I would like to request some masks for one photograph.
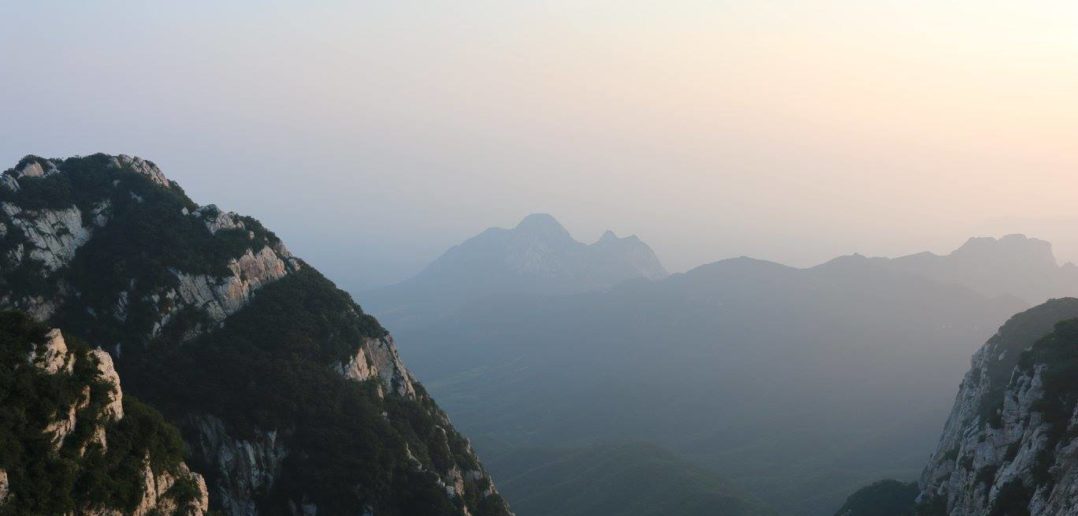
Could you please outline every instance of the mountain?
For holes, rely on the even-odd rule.
[[[444,315],[466,302],[487,297],[516,294],[556,295],[577,293],[606,288],[631,279],[662,279],[667,273],[650,247],[635,236],[620,238],[608,230],[596,243],[584,244],[574,239],[556,219],[547,214],[533,214],[526,217],[513,229],[491,228],[447,251],[416,276],[399,284],[366,293],[370,306],[387,320],[427,319]]]
[[[1078,299],[1068,298],[1053,301],[1013,317],[974,357],[971,370],[965,377],[937,448],[921,477],[920,503],[929,508],[946,509],[947,514],[1078,514],[1078,440],[1078,421],[1075,417],[1078,397]]]
[[[836,514],[836,516],[913,516],[915,508],[914,500],[918,493],[918,487],[916,482],[902,482],[894,480],[883,480],[859,490],[849,497]]]
[[[165,423],[160,414],[123,393],[110,355],[65,337],[58,329],[51,329],[18,312],[0,312],[0,465],[0,510],[7,514],[170,514],[201,515],[207,513],[207,488],[202,476],[191,472],[183,460],[183,445],[177,429]]]
[[[1012,317],[973,357],[972,366],[964,378],[939,442],[920,478],[918,489],[905,497],[908,514],[931,515],[1078,515],[1078,440],[1078,383],[1078,298],[1064,298],[1051,301]],[[854,495],[873,500],[869,489]],[[871,512],[850,512],[848,516],[867,515]]]
[[[504,470],[521,472],[512,476],[499,475],[501,488],[514,502],[514,509],[522,516],[579,516],[602,515],[637,516],[662,516],[674,514],[682,516],[769,516],[775,514],[761,503],[753,500],[712,473],[654,445],[642,444],[615,444],[572,449],[520,449],[508,454],[491,456],[487,462],[494,472]],[[588,485],[588,490],[578,489],[579,485]]]
[[[471,448],[404,365],[388,332],[341,290],[298,257],[257,220],[194,203],[151,162],[130,156],[95,155],[65,159],[25,158],[0,177],[0,308],[21,310],[75,338],[101,346],[111,354],[128,391],[146,401],[179,428],[190,455],[187,463],[207,480],[211,508],[233,515],[271,514],[504,515],[510,512]]]
[[[399,328],[409,362],[484,454],[495,456],[520,448],[579,447],[597,443],[652,442],[722,476],[785,514],[831,514],[855,488],[882,477],[914,478],[923,466],[925,453],[934,443],[970,354],[1005,318],[1027,306],[1014,296],[988,296],[953,282],[942,282],[900,270],[874,259],[852,256],[804,270],[748,258],[724,260],[656,281],[631,281],[603,290],[557,296],[519,295],[473,301],[460,308],[452,319],[415,320]],[[501,469],[498,475],[510,479],[524,470]],[[587,482],[576,486],[587,493]]]
[[[1032,306],[1050,299],[1078,293],[1078,267],[1070,263],[1060,265],[1054,255],[1050,242],[1013,234],[998,239],[989,237],[972,238],[952,253],[942,256],[926,252],[893,259],[879,258],[874,259],[882,265],[942,282],[959,284],[988,296],[1015,296]]]

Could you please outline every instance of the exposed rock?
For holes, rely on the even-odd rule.
[[[13,176],[17,178],[30,177],[44,177],[59,172],[55,164],[51,161],[44,161],[44,166],[38,160],[30,160],[21,168],[15,169]]]
[[[167,188],[171,188],[172,184],[156,165],[151,162],[138,157],[134,157],[125,155],[119,155],[112,158],[112,166],[115,168],[128,169],[148,177],[152,182]]]
[[[0,248],[17,282],[34,286],[0,294],[0,307],[30,310],[36,319],[47,320],[59,312],[79,326],[74,331],[88,340],[104,342],[119,358],[123,375],[143,373],[137,385],[153,384],[151,355],[157,351],[152,345],[187,341],[200,335],[212,338],[215,331],[228,332],[231,316],[252,303],[258,290],[293,273],[311,273],[282,289],[297,289],[298,295],[314,294],[332,300],[331,333],[356,335],[337,344],[332,356],[296,360],[301,372],[325,376],[335,367],[344,376],[358,380],[378,378],[382,396],[400,396],[439,428],[445,441],[449,422],[413,380],[390,340],[377,322],[356,308],[354,302],[315,271],[310,271],[255,220],[209,206],[201,208],[181,194],[153,163],[136,157],[95,155],[58,161],[60,175],[97,167],[93,192],[103,192],[100,199],[71,196],[49,200],[54,205],[69,201],[73,206],[64,210],[38,210],[32,199],[20,199],[19,171],[7,171],[2,178],[8,190],[16,192],[0,209],[0,230],[7,235]],[[215,508],[239,516],[271,510],[264,495],[284,478],[290,491],[302,483],[291,475],[280,476],[289,453],[302,460],[306,451],[289,429],[254,429],[240,434],[227,414],[213,414],[195,404],[170,414],[186,425],[187,444],[212,479]],[[111,357],[100,350],[92,353],[100,377],[115,389],[94,389],[48,422],[63,454],[80,456],[108,448],[108,422],[124,422],[123,398]],[[157,472],[146,466],[141,477],[145,491],[135,514],[186,512],[200,514],[206,510],[206,485],[195,475],[201,495],[192,507],[179,507],[166,493],[187,475],[186,469]],[[400,503],[386,500],[412,490],[379,476],[374,486],[361,486],[350,498],[357,514]],[[467,460],[461,460],[462,438],[452,432],[451,467],[437,474],[458,498],[478,463],[469,447]],[[154,238],[152,234],[124,241],[126,233],[112,229],[129,222],[131,217],[158,224],[170,245],[191,244],[191,249],[208,250],[206,255],[170,251],[174,248],[137,247]],[[415,424],[393,413],[362,405],[356,408],[393,420],[375,438],[394,439],[397,432],[416,446],[430,447],[429,435],[418,437],[396,427]],[[314,494],[288,500],[294,513],[325,513]],[[66,366],[42,348],[39,366],[62,372]],[[83,414],[92,408],[101,424],[85,429]],[[127,173],[131,171],[172,192],[166,195]],[[78,511],[93,514],[119,514],[113,508],[95,508]],[[19,164],[38,163],[43,173],[55,168],[36,158]],[[432,487],[436,481],[424,475],[416,489]],[[301,472],[303,482],[321,481],[316,474]],[[342,352],[353,355],[344,365],[334,361]],[[318,319],[317,309],[304,307],[306,318]],[[25,240],[10,237],[17,230],[27,234]],[[100,267],[103,278],[85,276]],[[264,378],[266,387],[273,387],[278,378]],[[127,418],[140,415],[129,403]],[[510,514],[500,499],[498,514]],[[42,277],[20,277],[25,270],[37,275]],[[325,413],[332,426],[336,415]],[[64,164],[79,163],[67,172]]]
[[[76,403],[70,406],[60,415],[50,423],[42,430],[44,434],[49,435],[54,449],[59,450],[63,445],[66,438],[75,428],[78,422],[77,417],[78,412],[87,407],[90,402],[90,390],[87,385],[83,390],[79,399]]]
[[[16,178],[12,175],[5,174],[2,176],[0,176],[0,186],[11,191],[15,191],[16,192],[20,190],[20,186]]]
[[[294,261],[287,261],[268,246],[253,254],[249,249],[243,256],[230,262],[228,267],[232,274],[219,279],[206,275],[193,275],[180,271],[173,271],[179,280],[178,296],[186,304],[201,308],[215,321],[221,321],[247,304],[253,291],[266,284],[284,277],[290,270],[294,270],[296,266]]]
[[[0,504],[11,505],[12,513],[42,514],[40,492],[8,501],[12,481],[16,482],[38,478],[39,473],[28,475],[27,471],[67,471],[93,490],[104,489],[91,497],[83,493],[66,492],[62,485],[48,486],[43,500],[62,496],[77,507],[76,514],[125,515],[175,514],[202,515],[208,511],[208,495],[204,479],[173,458],[150,457],[159,449],[150,443],[133,458],[143,461],[141,471],[130,471],[115,467],[129,450],[121,449],[110,454],[107,445],[108,435],[124,423],[123,391],[111,357],[102,350],[68,343],[58,329],[47,329],[22,314],[3,311],[2,315],[6,337],[2,343],[6,351],[20,349],[28,351],[27,358],[5,366],[21,385],[32,386],[42,392],[33,394],[43,410],[51,410],[53,415],[44,421],[22,413],[17,417],[4,413],[5,421],[17,421],[10,428],[12,438],[22,441],[22,449],[34,450],[44,434],[52,448],[51,452],[18,457],[0,472]],[[144,488],[136,492],[122,491],[109,492],[113,484],[101,483],[100,476],[104,472],[122,483],[121,477],[139,482]],[[138,415],[138,431],[145,430],[151,434],[167,431],[167,427],[147,413]],[[134,511],[110,506],[99,506],[102,494],[104,499],[139,501]],[[179,481],[186,483],[184,489],[173,490]],[[83,462],[92,448],[94,460]],[[53,376],[55,381],[38,381],[44,376]],[[32,342],[43,334],[43,342]],[[86,477],[80,477],[85,472],[96,472]],[[141,425],[162,425],[151,429]],[[46,473],[44,478],[54,478],[54,474]],[[132,426],[120,431],[132,432]]]
[[[381,380],[386,389],[399,395],[410,397],[415,397],[415,389],[411,375],[402,362],[390,336],[366,339],[349,362],[340,364],[340,372],[346,377],[360,382],[376,376]]]
[[[144,487],[142,500],[132,513],[135,516],[144,516],[154,514],[205,514],[208,510],[208,491],[205,483],[201,476],[191,473],[186,465],[181,465],[178,476],[166,471],[155,475],[150,465],[150,460],[148,455],[144,461],[142,475],[144,482]],[[190,501],[183,507],[178,506],[177,501],[169,495],[169,490],[180,480],[193,481],[200,494]]]
[[[246,229],[238,215],[232,212],[224,212],[212,204],[199,208],[194,213],[202,218],[207,228],[213,235],[219,231],[233,229]]]
[[[276,431],[261,432],[253,441],[237,439],[231,436],[219,418],[207,415],[195,418],[190,422],[197,436],[192,445],[196,453],[216,468],[216,472],[222,481],[215,486],[214,497],[227,513],[235,515],[251,515],[258,514],[253,496],[271,487],[280,470],[281,464],[288,452],[279,440]]]
[[[107,200],[102,201],[95,205],[91,211],[91,213],[94,223],[98,227],[104,227],[108,222],[112,206],[111,201],[106,199]]]
[[[1078,515],[1078,438],[1078,408],[1066,405],[1059,394],[1047,394],[1045,386],[1050,364],[1036,361],[1030,349],[1039,336],[1047,334],[1054,320],[1078,316],[1078,300],[1067,299],[1053,301],[1012,318],[973,358],[971,370],[964,379],[936,450],[922,474],[918,502],[924,508],[954,516],[973,516],[1022,509],[1033,515]],[[1050,414],[1058,403],[1064,403],[1067,416],[1061,421]],[[1073,399],[1074,393],[1063,393],[1064,398]]]
[[[10,219],[15,226],[22,230],[28,241],[30,247],[29,258],[41,262],[48,271],[55,271],[66,265],[74,256],[77,249],[89,240],[91,233],[90,228],[82,226],[82,215],[78,208],[73,206],[63,210],[23,210],[11,203],[0,203],[0,208]]]
[[[55,374],[61,371],[70,373],[74,364],[74,357],[70,354],[63,336],[60,330],[53,328],[46,335],[46,340],[37,346],[28,358],[29,363],[35,365],[49,374]]]
[[[118,374],[115,369],[112,358],[108,353],[100,349],[93,349],[90,353],[95,359],[99,378],[110,385],[110,389],[108,393],[108,398],[103,409],[103,414],[111,421],[118,421],[123,418],[123,394],[120,388],[120,379]]]

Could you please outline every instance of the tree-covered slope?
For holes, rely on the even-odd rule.
[[[916,482],[902,482],[895,480],[883,480],[860,489],[851,495],[834,516],[913,516],[915,509],[915,500],[918,494],[918,487]]]
[[[178,430],[164,421],[160,414],[129,396],[124,395],[109,355],[68,338],[19,312],[0,312],[0,514],[205,514],[207,506],[206,486],[201,476],[190,472],[183,460],[183,446]]]
[[[232,514],[322,513],[425,514],[508,514],[507,508],[469,446],[403,365],[386,330],[327,279],[288,251],[275,235],[253,219],[195,204],[153,164],[135,157],[98,155],[60,160],[27,157],[1,177],[0,198],[0,306],[23,309],[82,338],[105,346],[113,355],[129,389],[159,409],[180,427],[192,453],[191,466],[208,478],[211,505]]]
[[[520,516],[578,516],[601,515],[638,516],[759,516],[775,514],[760,502],[756,502],[715,475],[657,446],[645,444],[619,444],[570,449],[520,449],[491,457],[490,466],[494,471],[513,471],[517,474],[500,476],[500,487],[514,502],[514,508]]]

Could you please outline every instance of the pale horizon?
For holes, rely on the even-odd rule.
[[[972,237],[1021,233],[1053,242],[1059,261],[1078,261],[1078,204],[1073,202],[1078,162],[1072,139],[1078,132],[1078,31],[1078,5],[1071,2],[810,2],[720,3],[685,1],[654,6],[588,2],[355,5],[351,3],[249,2],[144,5],[53,1],[0,7],[6,21],[0,63],[7,79],[0,93],[0,169],[28,154],[57,157],[98,152],[134,154],[154,161],[196,200],[257,217],[280,234],[291,247],[345,286],[364,287],[402,280],[455,244],[491,226],[510,227],[530,212],[551,212],[579,241],[594,241],[605,229],[641,237],[672,272],[742,254],[803,267],[845,254],[895,256],[928,250],[944,255]]]

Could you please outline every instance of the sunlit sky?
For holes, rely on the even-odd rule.
[[[511,226],[529,212],[552,212],[581,240],[595,240],[604,229],[641,236],[674,271],[731,256],[748,255],[807,266],[840,254],[896,255],[926,250],[946,253],[970,236],[1021,232],[1052,240],[1063,259],[1078,257],[1078,1],[751,1],[552,1],[304,2],[0,0],[0,163],[11,165],[25,154],[63,156],[101,152],[136,154],[155,161],[197,201],[256,216],[332,278],[353,289],[398,280],[415,272],[449,246],[490,226]]]

